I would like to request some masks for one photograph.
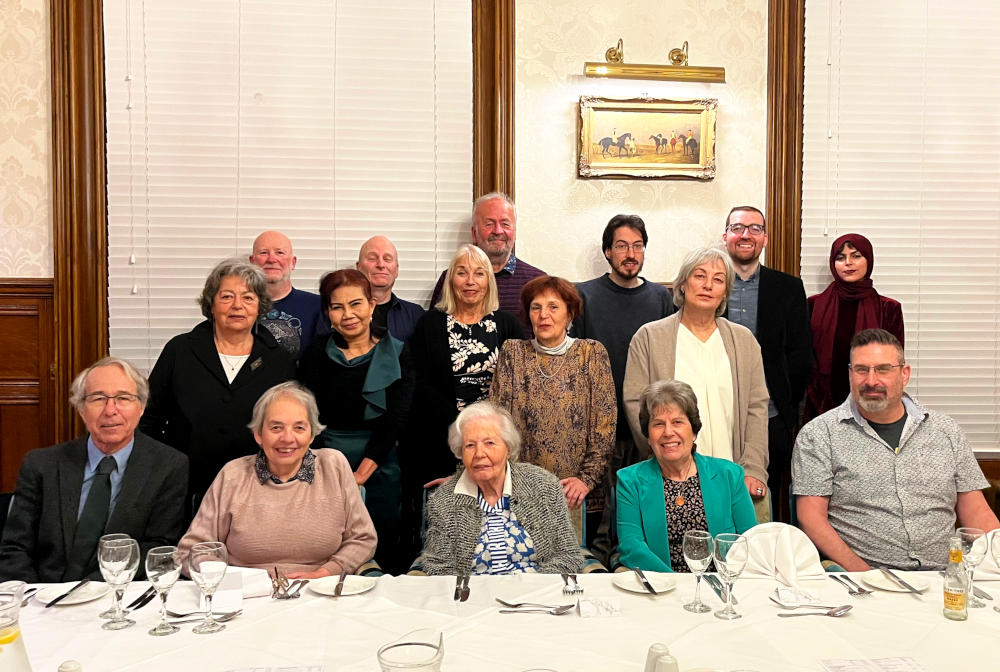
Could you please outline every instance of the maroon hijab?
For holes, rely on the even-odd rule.
[[[811,317],[811,324],[817,368],[819,373],[829,375],[831,371],[838,314],[841,302],[850,301],[858,302],[857,316],[854,333],[864,329],[881,327],[881,302],[871,280],[874,263],[873,250],[870,241],[860,234],[850,233],[841,236],[834,241],[830,251],[829,264],[834,280],[815,300]],[[849,244],[867,259],[867,271],[865,277],[855,282],[847,282],[840,278],[835,266],[835,258],[842,250],[845,244]]]

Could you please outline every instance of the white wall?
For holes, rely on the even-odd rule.
[[[728,209],[740,203],[763,207],[765,185],[767,0],[635,0],[607,3],[572,0],[518,0],[516,7],[516,87],[515,91],[516,199],[519,208],[518,255],[549,272],[579,281],[604,273],[608,268],[600,248],[600,234],[610,218],[619,212],[636,213],[644,218],[651,239],[643,275],[653,281],[671,281],[686,251],[719,241]],[[626,98],[644,95],[679,100],[711,97],[719,100],[716,147],[717,175],[713,181],[592,179],[577,178],[580,95]],[[583,76],[584,61],[603,61],[605,50],[623,37],[625,63],[667,63],[667,52],[688,40],[690,64],[726,67],[726,84],[655,82],[588,78]]]

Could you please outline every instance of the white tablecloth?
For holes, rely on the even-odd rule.
[[[183,672],[220,671],[254,667],[323,664],[327,671],[377,671],[376,648],[418,628],[436,628],[444,633],[444,670],[451,672],[511,672],[540,666],[563,671],[641,671],[650,643],[665,642],[684,670],[695,668],[750,669],[769,672],[821,670],[820,659],[912,656],[930,672],[988,668],[1000,641],[1000,614],[989,608],[971,610],[967,622],[952,622],[942,617],[942,583],[937,573],[922,574],[931,589],[921,597],[881,592],[864,599],[851,598],[842,586],[829,579],[803,585],[827,604],[853,604],[855,608],[847,617],[776,618],[780,610],[766,599],[778,584],[768,579],[740,579],[735,586],[743,619],[726,622],[707,614],[691,614],[680,607],[693,596],[694,578],[678,574],[677,590],[656,597],[622,591],[612,584],[613,575],[581,575],[584,597],[618,599],[621,616],[601,618],[531,614],[501,615],[493,598],[566,604],[559,576],[472,577],[469,601],[453,603],[454,577],[382,577],[369,593],[336,599],[305,592],[299,600],[277,601],[265,597],[244,601],[245,613],[215,635],[195,635],[187,624],[180,633],[160,638],[146,634],[158,618],[157,601],[132,614],[138,625],[116,633],[102,630],[97,614],[108,605],[109,598],[85,604],[45,609],[35,601],[22,610],[21,629],[35,672],[52,672],[66,659],[80,660],[85,672],[128,670]],[[716,609],[721,601],[703,584],[702,599]],[[984,587],[1000,601],[1000,584],[984,583]],[[126,597],[138,595],[146,584],[132,585]]]

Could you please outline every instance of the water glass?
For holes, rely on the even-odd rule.
[[[700,600],[700,584],[704,573],[712,563],[714,544],[713,537],[709,532],[701,530],[689,530],[684,533],[683,540],[683,553],[685,561],[692,573],[696,574],[696,591],[693,601],[682,605],[685,610],[696,613],[704,613],[710,611],[710,607]]]
[[[179,577],[181,566],[180,554],[176,546],[162,546],[153,548],[148,552],[145,565],[147,577],[160,598],[160,623],[148,632],[152,636],[162,636],[172,634],[179,631],[178,627],[167,622],[166,605],[168,593]]]
[[[223,630],[225,625],[214,620],[212,616],[212,597],[224,577],[227,567],[227,550],[223,542],[213,541],[200,543],[193,546],[190,555],[189,566],[191,578],[199,587],[205,599],[206,609],[206,616],[205,621],[194,628],[193,632],[197,634],[210,634]]]
[[[122,605],[122,599],[127,586],[132,580],[139,566],[140,555],[138,545],[133,538],[101,540],[98,547],[98,558],[100,570],[105,580],[112,588],[114,595],[114,617],[102,625],[102,629],[109,630],[117,630],[133,626],[136,622],[126,618]]]
[[[115,615],[115,599],[113,591],[111,597],[112,602],[107,609],[99,614],[99,617],[103,619],[112,619]],[[120,533],[112,533],[101,536],[99,542],[104,541],[128,539],[130,538],[128,534]],[[122,612],[126,615],[129,613],[127,609]]]
[[[748,545],[746,540],[742,535],[730,533],[722,533],[715,537],[714,559],[717,570],[727,589],[727,600],[725,608],[713,613],[717,618],[728,620],[737,619],[743,617],[733,609],[732,602],[733,586],[735,581],[743,571],[748,560]]]
[[[967,602],[968,608],[982,608],[986,606],[985,602],[975,596],[973,588],[974,574],[975,570],[985,557],[987,550],[987,539],[983,530],[969,527],[960,527],[956,532],[961,540],[963,555],[963,561],[969,576],[969,584]]]

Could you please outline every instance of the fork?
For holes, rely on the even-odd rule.
[[[227,622],[242,614],[242,609],[235,611],[214,615],[213,620],[222,623]],[[204,618],[200,617],[191,619],[168,621],[172,625],[176,625],[188,623],[203,622]]]
[[[272,596],[275,599],[282,600],[298,598],[298,593],[301,588],[308,581],[302,580],[296,580],[291,582],[284,590]]]
[[[842,578],[844,579],[855,587],[861,597],[866,597],[874,593],[874,591],[867,589],[860,585],[856,582],[849,576],[845,574]]]
[[[574,595],[584,593],[583,589],[579,584],[575,575],[576,574],[563,573],[561,575],[564,581],[565,585],[562,591],[564,595]]]
[[[543,613],[551,615],[563,615],[576,608],[576,604],[564,605],[556,607],[540,608],[504,609],[500,609],[499,613],[505,614],[514,613]]]
[[[523,602],[515,603],[511,603],[498,598],[495,598],[498,603],[510,609],[519,609],[527,607],[534,607],[544,609],[557,609],[565,607],[571,607],[575,605],[550,605],[538,603]]]
[[[829,574],[828,576],[836,581],[846,588],[851,596],[860,597],[867,597],[870,591],[863,592],[854,582],[847,583],[844,579],[846,577],[842,577],[836,574]]]

